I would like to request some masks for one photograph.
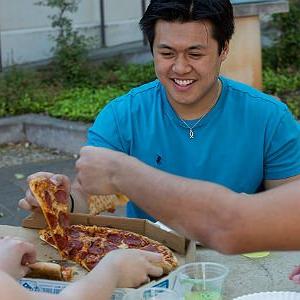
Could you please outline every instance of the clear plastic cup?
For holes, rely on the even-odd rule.
[[[222,289],[224,280],[228,274],[229,271],[227,267],[221,264],[210,262],[200,262],[198,263],[192,263],[181,266],[177,271],[176,275],[176,279],[174,289],[182,299],[187,300],[222,300]]]
[[[125,300],[176,300],[180,299],[178,294],[174,291],[170,289],[166,288],[149,288],[139,292],[134,292],[127,295],[124,299]]]

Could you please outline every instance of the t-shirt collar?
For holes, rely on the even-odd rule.
[[[224,104],[227,87],[226,82],[222,76],[219,77],[219,78],[222,84],[222,90],[216,104],[214,106],[203,118],[204,119],[200,120],[198,124],[196,124],[195,128],[202,126],[206,124],[217,115],[222,108]],[[159,83],[161,90],[161,95],[162,103],[164,114],[166,114],[171,120],[179,125],[179,126],[186,127],[186,126],[180,119],[168,100],[166,91],[163,85],[159,82]],[[196,120],[185,120],[185,122],[191,126],[199,119],[194,119]]]

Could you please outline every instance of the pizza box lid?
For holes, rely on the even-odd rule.
[[[161,243],[167,246],[178,254],[185,257],[186,262],[190,262],[195,261],[196,251],[195,242],[187,239],[183,236],[173,231],[167,231],[161,228],[153,222],[143,219],[138,219],[122,217],[106,216],[98,215],[100,216],[95,216],[84,214],[73,213],[70,214],[71,224],[94,225],[103,226],[126,230],[132,231],[136,233],[144,235]],[[34,212],[24,219],[21,225],[26,228],[38,229],[42,229],[46,227],[46,223],[43,214],[39,212]]]

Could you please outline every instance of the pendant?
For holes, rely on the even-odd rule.
[[[194,137],[194,133],[192,129],[190,127],[189,134],[190,139],[193,139]]]

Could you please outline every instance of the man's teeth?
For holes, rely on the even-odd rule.
[[[182,80],[174,79],[175,83],[181,86],[186,86],[194,82],[192,81],[194,80]]]

